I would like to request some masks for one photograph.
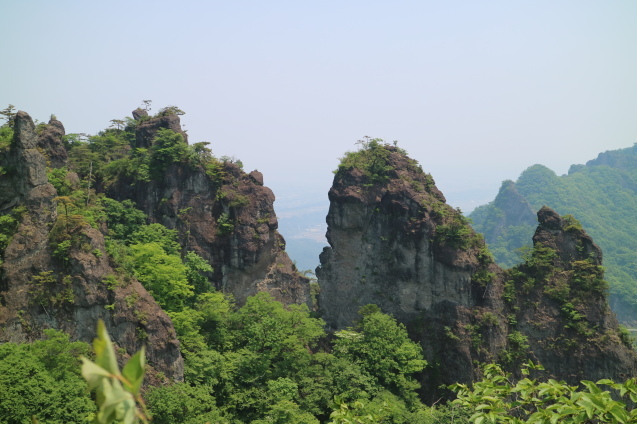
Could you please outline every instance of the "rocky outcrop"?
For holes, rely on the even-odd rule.
[[[476,293],[470,277],[480,265],[476,254],[453,248],[441,237],[436,238],[436,225],[453,225],[458,213],[444,203],[444,197],[435,186],[430,176],[422,172],[410,159],[388,145],[391,154],[388,161],[391,169],[388,183],[368,186],[365,175],[358,169],[339,172],[329,193],[330,207],[327,218],[328,230],[326,234],[330,247],[325,247],[320,257],[321,266],[316,270],[321,289],[319,297],[320,310],[330,329],[340,329],[352,325],[357,318],[358,308],[370,303],[377,304],[384,311],[393,315],[404,323],[420,318],[421,314],[441,303],[470,306]]]
[[[369,161],[347,166],[355,159],[345,158],[337,173],[329,193],[330,203],[327,237],[330,247],[324,249],[317,275],[320,288],[319,308],[330,329],[336,330],[355,325],[359,307],[373,303],[405,324],[413,338],[419,341],[431,366],[422,378],[425,396],[439,396],[439,385],[475,380],[480,375],[476,363],[496,361],[515,371],[523,360],[530,359],[542,363],[551,375],[574,383],[582,379],[615,378],[621,380],[635,371],[635,353],[620,331],[606,299],[600,250],[573,217],[561,217],[546,207],[537,214],[540,224],[533,239],[535,249],[524,264],[505,272],[493,263],[483,240],[470,227],[461,214],[444,203],[444,196],[436,189],[432,178],[394,146],[382,145],[368,148],[385,149],[380,153],[357,154]],[[523,212],[529,204],[514,202]],[[380,170],[381,174],[371,174],[369,169]]]
[[[488,220],[492,230],[485,233],[487,243],[492,243],[499,237],[506,233],[507,228],[511,226],[531,225],[535,226],[537,223],[536,215],[529,203],[517,190],[514,182],[506,179],[503,183],[494,201],[495,211],[502,211],[502,215],[490,217]]]
[[[149,116],[148,112],[144,109],[140,108],[138,108],[132,111],[132,115],[134,120],[139,121],[145,118],[148,118]]]
[[[45,157],[50,167],[55,168],[60,168],[67,165],[68,155],[63,143],[63,138],[65,134],[65,130],[63,124],[59,121],[52,117],[47,125],[45,125],[42,131],[37,138],[37,145],[41,152]]]
[[[300,275],[285,251],[285,241],[277,231],[278,223],[273,207],[275,197],[271,190],[263,184],[263,175],[256,170],[246,174],[237,163],[208,158],[201,163],[172,162],[159,177],[148,181],[141,181],[122,176],[108,188],[108,196],[118,200],[131,199],[147,214],[151,222],[157,222],[171,229],[177,229],[184,251],[192,250],[208,261],[214,268],[214,273],[210,276],[217,289],[233,295],[238,303],[242,304],[247,297],[261,291],[268,291],[278,300],[286,304],[309,302],[309,280]],[[180,131],[179,116],[169,115],[152,118],[139,123],[136,134],[138,146],[152,146],[158,130],[162,128]]]
[[[89,342],[94,338],[97,321],[103,319],[113,339],[121,349],[131,354],[138,350],[142,344],[147,344],[147,357],[150,365],[170,379],[180,381],[183,377],[183,363],[172,322],[142,286],[136,281],[125,278],[112,269],[106,254],[103,235],[85,222],[81,216],[66,213],[58,214],[57,190],[47,181],[45,157],[36,149],[38,141],[31,118],[23,111],[16,115],[14,139],[10,151],[0,160],[16,164],[7,178],[15,185],[11,193],[3,193],[2,204],[4,213],[12,213],[20,223],[4,252],[0,290],[0,341],[23,342],[42,338],[44,329],[55,328],[67,332],[73,339]]]
[[[159,129],[164,128],[169,129],[177,133],[181,134],[185,142],[187,143],[187,136],[186,132],[182,130],[179,116],[175,114],[162,115],[151,119],[142,119],[148,116],[147,112],[145,116],[138,108],[133,115],[138,117],[138,124],[136,130],[136,142],[134,147],[141,148],[149,148],[152,144],[152,142]]]
[[[515,329],[528,338],[529,354],[533,359],[541,363],[555,376],[571,382],[609,378],[623,380],[637,372],[636,354],[631,342],[620,330],[615,314],[609,308],[607,297],[607,283],[603,280],[602,251],[572,216],[561,217],[553,210],[545,206],[538,213],[539,225],[533,238],[535,249],[532,256],[523,265],[506,273],[503,287],[508,293],[507,311],[518,322]]]
[[[637,143],[631,147],[623,149],[611,151],[607,151],[599,154],[597,158],[589,161],[586,164],[587,167],[596,166],[603,166],[603,165],[618,169],[631,170],[637,169]]]

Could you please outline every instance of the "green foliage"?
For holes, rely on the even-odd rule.
[[[390,151],[387,144],[381,139],[365,137],[367,138],[358,142],[361,146],[361,149],[355,152],[347,152],[341,160],[338,168],[336,172],[338,174],[343,171],[353,169],[360,169],[366,177],[369,185],[380,184],[386,183],[389,179],[389,172],[393,170],[393,166],[389,163]]]
[[[420,346],[409,339],[405,327],[390,316],[377,312],[362,311],[365,312],[359,325],[356,329],[344,330],[337,332],[334,347],[335,354],[359,365],[363,371],[373,378],[378,384],[410,402],[416,402],[413,392],[420,386],[411,376],[425,368],[427,363],[422,357],[422,350]]]
[[[125,200],[121,202],[105,197],[101,200],[103,206],[110,237],[119,240],[125,240],[130,236],[141,230],[142,225],[146,223],[146,215],[135,207],[136,206],[131,200]]]
[[[162,173],[173,163],[178,162],[188,162],[188,147],[182,135],[166,128],[160,128],[157,133],[150,149],[150,172],[152,177],[157,178],[161,177]]]
[[[72,277],[69,275],[62,276],[53,274],[53,271],[42,271],[41,273],[34,275],[31,281],[31,286],[29,290],[30,300],[33,304],[38,304],[42,306],[51,306],[56,307],[73,304],[75,298],[72,287]]]
[[[95,354],[95,362],[82,356],[82,375],[87,382],[89,390],[96,390],[97,394],[96,399],[98,410],[94,420],[94,424],[110,424],[115,420],[124,424],[134,424],[140,420],[146,424],[150,421],[148,413],[141,395],[141,388],[145,372],[145,347],[131,357],[120,372],[112,342],[106,330],[104,323],[100,320],[97,327],[97,337],[92,344]]]
[[[133,244],[144,244],[155,243],[161,247],[167,255],[176,255],[180,252],[181,248],[177,240],[177,230],[171,230],[162,225],[154,222],[153,224],[145,225],[138,227],[138,230],[131,234],[128,238],[128,243]]]
[[[470,225],[470,221],[462,215],[461,210],[456,210],[445,223],[441,224],[436,227],[434,240],[438,243],[459,249],[465,250],[471,248],[480,248],[481,256],[483,262],[488,263],[490,259],[490,254],[484,245],[484,241],[482,236],[474,232]]]
[[[523,367],[522,372],[526,377],[519,381],[513,382],[510,375],[504,373],[498,365],[492,364],[484,366],[484,379],[475,383],[470,387],[464,384],[456,384],[451,387],[459,398],[452,403],[474,412],[469,421],[476,424],[496,423],[533,424],[566,423],[637,423],[637,410],[629,410],[625,403],[617,398],[626,399],[633,403],[637,400],[637,384],[634,378],[622,383],[616,383],[606,378],[595,383],[583,380],[579,386],[573,386],[551,379],[544,382],[529,378],[530,372],[543,369],[530,362]],[[604,390],[599,386],[606,386],[609,390]]]
[[[2,257],[13,236],[17,231],[23,215],[27,211],[23,205],[12,209],[12,211],[8,214],[0,215],[0,258]]]
[[[57,192],[59,196],[71,196],[73,189],[70,181],[67,177],[68,171],[66,168],[48,168],[47,173],[48,181],[53,185]]]
[[[207,386],[191,386],[190,384],[180,383],[169,386],[161,386],[153,388],[148,394],[147,399],[149,409],[152,411],[152,420],[153,424],[173,424],[177,423],[190,424],[201,424],[206,422],[215,423],[228,423],[229,421],[223,418],[221,412],[216,406],[215,399]]]
[[[168,254],[158,242],[150,243],[136,244],[130,246],[131,254],[128,265],[132,269],[135,276],[153,296],[158,303],[167,311],[177,311],[183,309],[188,301],[194,294],[194,288],[187,280],[187,268],[177,254]]]
[[[205,273],[212,273],[213,269],[211,265],[201,257],[194,252],[190,251],[185,256],[183,261],[186,267],[186,276],[188,281],[193,287],[196,294],[209,292],[213,290],[212,282],[206,277]]]
[[[46,339],[32,343],[19,344],[9,343],[0,344],[0,423],[32,423],[31,416],[36,417],[40,422],[58,424],[86,422],[96,409],[86,391],[87,386],[80,375],[78,356],[88,354],[88,344],[79,342],[70,342],[68,335],[54,330],[45,330]]]
[[[15,110],[15,106],[11,104],[9,104],[6,109],[0,110],[0,114],[5,120],[4,124],[0,127],[0,129],[4,128],[11,129],[13,128],[14,121],[16,113]]]
[[[217,221],[218,231],[219,236],[224,235],[231,233],[234,229],[234,225],[231,220],[228,214],[226,213],[222,213]]]
[[[603,153],[608,160],[592,162],[586,165],[573,166],[567,175],[559,176],[544,166],[534,165],[523,172],[515,183],[516,190],[536,210],[546,204],[564,216],[569,231],[577,231],[583,227],[602,249],[606,268],[606,279],[609,283],[611,298],[637,306],[637,266],[634,259],[637,248],[637,238],[630,236],[637,233],[637,220],[633,219],[637,206],[637,146]],[[498,216],[503,216],[504,212],[494,202],[479,208],[471,214],[476,230],[487,234],[487,238],[496,231],[501,231],[501,237],[489,244],[498,263],[507,266],[513,266],[521,261],[514,253],[516,249],[529,244],[537,223],[532,219],[527,222],[512,221],[498,228]],[[619,318],[633,322],[637,320],[634,316],[620,315]]]

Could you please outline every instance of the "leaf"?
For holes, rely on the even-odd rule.
[[[85,357],[80,357],[82,364],[81,372],[83,377],[87,382],[89,391],[94,389],[94,388],[98,387],[102,378],[107,377],[113,375],[106,370]]]
[[[122,375],[126,380],[125,384],[132,394],[138,395],[143,381],[145,369],[145,348],[143,347],[131,357],[122,370]]]
[[[97,326],[97,338],[94,340],[93,345],[96,356],[96,364],[110,372],[111,374],[120,375],[119,366],[118,368],[115,352],[109,335],[104,324],[103,320],[99,320]]]
[[[618,404],[617,404],[610,408],[608,412],[620,423],[626,423],[629,419],[628,413],[626,411],[623,407]]]
[[[97,415],[100,423],[109,423],[115,420],[121,420],[125,424],[132,424],[136,422],[135,412],[136,408],[135,401],[131,393],[127,392],[118,380],[112,380],[112,384],[108,379],[103,379],[101,389],[103,397],[103,401],[100,405],[100,409]]]

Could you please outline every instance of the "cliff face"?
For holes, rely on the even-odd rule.
[[[60,168],[67,165],[68,155],[62,140],[65,134],[65,129],[62,123],[55,118],[51,118],[48,124],[44,128],[37,138],[37,145],[40,150],[45,156],[50,167],[55,168]]]
[[[550,372],[569,381],[578,381],[583,379],[596,380],[611,375],[619,381],[633,375],[637,369],[635,351],[629,347],[631,343],[619,330],[615,314],[610,311],[607,299],[607,283],[603,280],[602,251],[572,216],[561,217],[549,207],[543,207],[538,213],[539,224],[533,238],[535,253],[523,265],[506,273],[503,285],[507,300],[507,311],[517,322],[516,330],[528,337],[532,357],[547,367]]]
[[[263,185],[263,175],[257,171],[246,174],[238,164],[231,161],[218,161],[207,165],[177,162],[171,163],[161,175],[148,181],[135,180],[122,175],[107,190],[108,196],[118,200],[131,199],[147,214],[152,222],[157,222],[169,228],[178,230],[181,245],[187,250],[193,250],[213,266],[214,272],[211,278],[218,290],[233,294],[239,304],[244,303],[246,298],[260,291],[268,291],[278,300],[286,304],[309,302],[309,280],[299,274],[285,251],[285,241],[277,231],[278,224],[273,207],[275,197],[271,190]],[[182,135],[178,116],[173,114],[140,121],[137,126],[135,138],[137,146],[153,147],[158,130],[165,128]]]
[[[330,247],[325,247],[320,257],[321,266],[316,270],[320,285],[319,305],[324,318],[331,329],[339,329],[349,326],[356,320],[359,307],[372,303],[404,322],[412,321],[441,303],[468,306],[474,303],[473,298],[478,294],[470,278],[480,265],[473,246],[466,250],[452,248],[454,241],[436,237],[436,227],[443,224],[448,228],[463,226],[456,211],[444,203],[444,197],[435,186],[430,176],[422,172],[414,162],[391,147],[386,147],[390,153],[388,163],[391,168],[387,184],[368,184],[368,178],[360,169],[340,170],[329,193],[330,207],[327,219],[328,226],[327,237]],[[454,240],[461,244],[464,240]]]
[[[623,344],[614,315],[610,312],[605,295],[600,250],[574,219],[561,217],[547,207],[539,212],[540,225],[534,238],[535,248],[525,264],[505,272],[493,263],[481,237],[475,234],[461,214],[444,203],[444,198],[427,175],[409,158],[393,146],[377,145],[363,150],[364,161],[345,158],[329,191],[330,208],[327,218],[329,248],[324,248],[317,274],[320,288],[319,307],[330,329],[341,329],[354,324],[360,307],[373,302],[405,324],[413,338],[420,341],[431,367],[423,378],[424,392],[434,397],[440,384],[474,380],[479,374],[475,363],[497,361],[515,370],[524,359],[540,361],[553,376],[574,382],[582,378],[593,379],[611,376],[619,379],[635,371],[635,352]],[[369,163],[375,167],[385,173],[383,179],[369,172]]]
[[[77,216],[58,213],[58,199],[56,189],[47,181],[46,160],[38,149],[49,136],[54,140],[59,126],[54,124],[37,138],[32,120],[25,112],[19,112],[15,118],[14,137],[10,150],[1,156],[2,166],[10,170],[0,180],[0,185],[12,188],[2,192],[0,199],[0,211],[15,218],[17,228],[4,252],[0,293],[0,341],[22,342],[40,339],[45,328],[56,328],[69,333],[73,340],[91,341],[94,337],[97,319],[104,320],[113,339],[119,347],[131,354],[138,350],[142,344],[147,344],[147,357],[150,365],[170,379],[179,380],[183,379],[183,363],[172,322],[142,286],[136,280],[123,280],[110,266],[102,234]],[[61,244],[65,250],[64,256],[57,253]],[[62,239],[69,243],[63,244],[57,242]]]

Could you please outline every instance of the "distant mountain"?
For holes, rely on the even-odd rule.
[[[603,251],[606,277],[610,284],[610,303],[621,321],[627,324],[637,324],[637,144],[628,148],[600,153],[596,159],[589,161],[584,165],[571,165],[568,175],[558,176],[543,165],[534,165],[525,170],[515,182],[508,180],[504,182],[495,200],[489,204],[478,207],[469,216],[473,220],[476,231],[483,233],[499,264],[509,267],[521,262],[521,252],[516,253],[516,249],[531,245],[531,241],[536,225],[535,212],[546,204],[562,215],[570,214],[577,218]]]

